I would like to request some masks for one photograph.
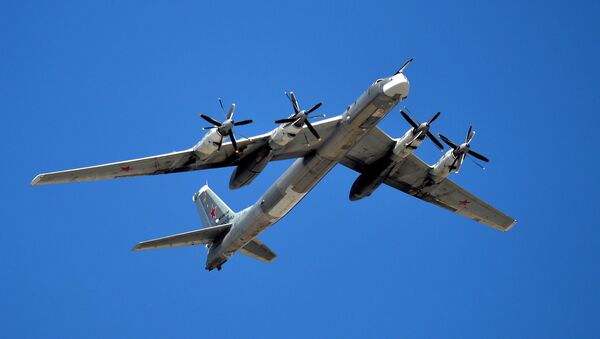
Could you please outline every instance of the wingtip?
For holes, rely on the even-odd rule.
[[[208,182],[207,182],[199,189],[198,194],[200,194],[210,189],[209,184],[208,186]]]
[[[510,230],[511,229],[516,225],[517,221],[518,220],[515,220],[504,230],[505,232]]]
[[[131,250],[132,252],[141,250],[141,243],[136,244],[133,248],[132,246]]]
[[[506,232],[510,230],[516,225],[517,221],[518,220],[513,220],[513,222],[509,225],[505,227],[501,226],[494,227],[496,228],[503,232]]]
[[[36,176],[35,177],[31,182],[31,186],[38,186],[43,177],[43,174],[40,174]]]

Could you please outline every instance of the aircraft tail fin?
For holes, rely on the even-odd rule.
[[[235,212],[221,199],[218,196],[215,192],[210,189],[208,185],[204,185],[198,192],[194,194],[193,199],[197,207],[202,223],[206,227],[210,227],[232,222]]]
[[[260,241],[256,237],[238,251],[243,254],[263,262],[270,262],[274,260],[277,255],[270,249]]]

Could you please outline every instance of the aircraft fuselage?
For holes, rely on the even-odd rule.
[[[359,141],[384,117],[390,112],[393,107],[408,96],[409,88],[408,79],[400,73],[389,78],[377,80],[353,103],[345,110],[340,121],[332,135],[316,149],[302,158],[297,159],[263,195],[256,203],[237,214],[233,222],[232,228],[219,243],[214,245],[210,248],[206,264],[206,269],[211,270],[220,266],[232,255],[263,231],[286,215],[289,211],[301,201],[304,197],[338,162]]]

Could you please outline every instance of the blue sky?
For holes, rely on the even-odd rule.
[[[1,337],[114,338],[212,337],[217,338],[395,337],[508,338],[597,337],[600,275],[597,152],[599,54],[597,18],[600,6],[592,2],[344,2],[261,2],[257,4],[180,2],[20,2],[0,3],[0,141],[2,153],[2,226],[0,306]],[[460,141],[471,123],[478,132],[472,146],[493,160],[485,172],[468,163],[453,180],[520,220],[513,231],[502,233],[437,208],[385,186],[366,199],[351,203],[346,196],[357,174],[339,165],[283,220],[260,236],[280,257],[270,265],[237,255],[219,272],[204,271],[205,251],[197,247],[136,253],[128,251],[138,241],[193,229],[200,224],[191,196],[205,181],[237,211],[253,203],[291,162],[271,163],[252,185],[235,192],[227,188],[231,168],[154,177],[32,188],[28,183],[38,173],[146,156],[190,147],[202,137],[200,112],[218,116],[217,96],[237,103],[237,117],[254,119],[256,123],[237,129],[240,135],[260,134],[274,127],[273,120],[288,116],[292,108],[282,92],[294,89],[304,107],[323,100],[319,113],[340,114],[374,79],[391,74],[410,56],[416,60],[406,73],[413,86],[406,104],[420,121],[442,110],[434,129]],[[395,109],[380,125],[390,135],[401,136],[408,126]],[[416,153],[431,164],[441,155],[429,142]]]

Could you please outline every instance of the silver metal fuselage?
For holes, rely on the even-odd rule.
[[[389,78],[378,80],[374,83],[352,104],[345,110],[333,134],[316,149],[302,158],[297,159],[282,175],[262,196],[255,204],[237,213],[234,219],[232,228],[221,241],[210,248],[207,259],[206,268],[210,270],[221,265],[232,255],[263,231],[286,215],[338,162],[350,149],[386,116],[395,105],[408,96],[409,88],[409,83],[406,77],[401,73]]]

